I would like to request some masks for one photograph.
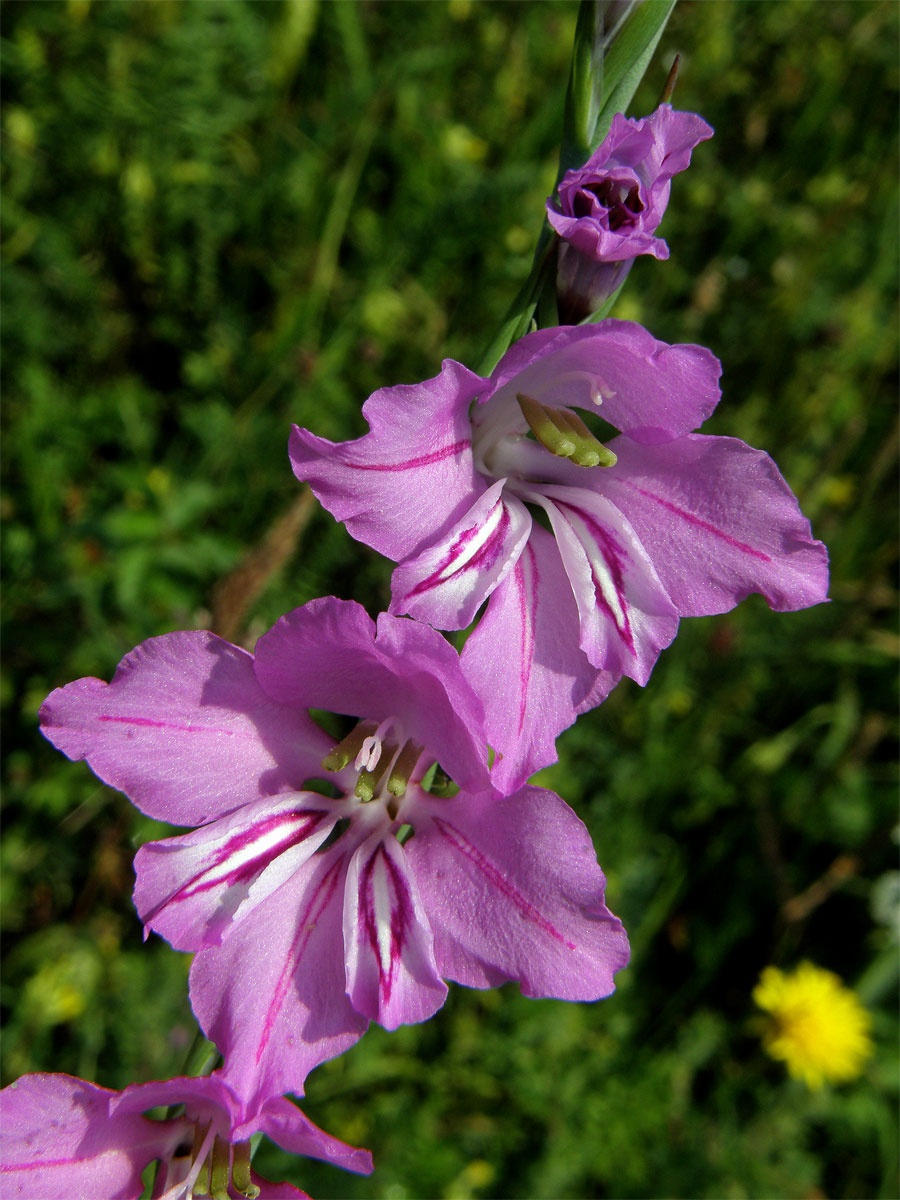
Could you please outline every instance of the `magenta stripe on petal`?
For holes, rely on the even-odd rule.
[[[496,888],[519,909],[522,915],[543,931],[562,943],[566,948],[574,951],[577,947],[569,941],[511,884],[506,876],[499,870],[456,828],[441,818],[433,817],[434,823],[440,834],[482,872],[492,886]]]
[[[429,454],[396,463],[377,463],[347,462],[346,465],[351,466],[354,470],[382,472],[402,471],[431,465],[453,456],[469,448],[472,443],[467,439],[444,447]]]
[[[50,1160],[42,1159],[38,1161],[29,1163],[0,1164],[0,1173],[4,1173],[41,1170],[49,1168],[71,1166],[77,1164],[84,1164],[90,1161],[90,1155]]]
[[[765,553],[749,545],[738,540],[712,524],[673,503],[651,492],[646,490],[629,480],[623,478],[621,482],[644,497],[655,502],[690,523],[709,532],[718,537],[734,548],[768,563],[772,561],[771,557]]]
[[[228,887],[257,875],[262,869],[291,846],[310,837],[323,821],[334,821],[325,811],[308,811],[276,815],[234,835],[214,852],[212,861],[171,895],[146,913],[144,917],[145,924],[149,925],[162,909],[173,903],[189,899],[201,893],[222,887]],[[260,842],[265,842],[255,854],[239,862],[224,873],[214,873],[231,859]],[[266,836],[283,828],[281,837],[271,838]]]
[[[205,725],[185,725],[170,721],[165,721],[135,716],[118,716],[101,714],[97,716],[97,721],[127,724],[137,726],[171,729],[181,732],[223,734],[227,736],[236,736],[239,731],[224,729],[220,729]],[[246,733],[241,736],[248,736]]]
[[[305,908],[298,916],[298,933],[290,949],[266,1014],[259,1043],[256,1051],[255,1060],[258,1065],[261,1061],[297,965],[320,917],[330,902],[337,887],[344,862],[343,856],[335,859],[313,891]]]
[[[616,613],[604,588],[604,581],[598,578],[595,564],[587,546],[584,547],[590,567],[595,596],[598,606],[611,620],[631,654],[636,655],[634,638],[628,614],[628,604],[625,593],[624,565],[628,560],[626,552],[609,531],[598,523],[592,515],[581,509],[557,501],[559,506],[577,514],[577,518],[588,528],[595,546],[604,560],[618,601],[619,614]]]
[[[527,718],[530,697],[528,691],[533,663],[535,629],[537,617],[537,591],[540,581],[534,550],[527,542],[514,574],[514,585],[517,590],[517,605],[522,615],[521,622],[520,677],[518,732],[520,736]]]
[[[409,598],[425,593],[463,571],[477,569],[489,572],[504,549],[504,540],[510,524],[510,514],[499,496],[495,508],[500,507],[500,515],[495,528],[488,535],[482,545],[466,556],[467,549],[472,541],[484,533],[485,527],[493,517],[493,511],[482,525],[477,524],[463,531],[451,545],[443,559],[429,576],[415,585],[408,593]],[[453,566],[458,558],[464,559],[458,566]]]
[[[405,940],[405,931],[416,918],[405,880],[381,844],[368,860],[363,869],[360,881],[360,894],[363,929],[371,947],[378,967],[381,1004],[386,1007],[391,997],[397,966],[401,959]],[[389,946],[385,947],[380,936],[383,930],[385,914],[382,910],[386,899],[390,904],[389,934]],[[379,880],[374,875],[379,865],[385,873],[387,879]],[[387,884],[387,895],[379,897],[378,890],[381,883]]]

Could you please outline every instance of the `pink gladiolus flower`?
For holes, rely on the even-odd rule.
[[[374,393],[363,407],[371,432],[354,441],[336,444],[294,427],[290,452],[295,472],[354,536],[396,561],[390,609],[447,630],[468,627],[486,600],[488,607],[461,653],[463,670],[485,702],[487,739],[502,756],[491,772],[497,785],[510,790],[555,757],[554,739],[578,714],[600,702],[623,674],[644,685],[661,650],[673,640],[681,617],[722,613],[756,590],[778,611],[802,608],[826,599],[827,557],[770,457],[735,439],[693,433],[718,404],[720,363],[702,346],[662,344],[636,323],[608,320],[595,325],[538,330],[512,346],[488,380],[447,359],[440,375],[419,385],[390,387]],[[586,427],[578,412],[604,418],[622,433],[606,446]]]
[[[65,1074],[26,1074],[0,1093],[0,1192],[6,1200],[71,1200],[75,1196],[98,1200],[137,1200],[144,1192],[141,1173],[154,1159],[159,1161],[153,1196],[159,1200],[189,1200],[195,1194],[280,1200],[308,1194],[288,1183],[269,1183],[250,1167],[250,1137],[261,1131],[288,1152],[325,1160],[354,1173],[372,1173],[371,1155],[365,1150],[352,1148],[320,1130],[286,1097],[268,1097],[262,1105],[248,1109],[219,1072],[207,1077],[179,1078],[131,1086],[118,1093]],[[158,1106],[183,1105],[183,1115],[155,1121],[141,1114]]]
[[[697,114],[675,111],[666,103],[645,119],[635,120],[616,114],[606,138],[583,166],[566,172],[557,188],[558,199],[547,198],[547,221],[562,239],[559,253],[558,288],[561,314],[566,321],[579,321],[597,308],[622,283],[635,256],[646,254],[665,260],[670,255],[665,241],[654,236],[668,203],[672,177],[689,166],[693,149],[714,132]]]
[[[590,1001],[608,995],[628,953],[622,926],[603,905],[605,881],[585,827],[556,795],[529,787],[503,798],[491,784],[481,702],[463,676],[458,655],[440,635],[428,626],[382,613],[376,625],[359,605],[330,598],[312,602],[280,619],[251,655],[206,632],[175,633],[146,641],[122,661],[111,684],[84,678],[50,694],[41,711],[43,733],[71,759],[85,758],[95,772],[152,817],[200,829],[142,847],[136,859],[135,903],[143,921],[181,950],[197,952],[191,975],[191,1003],[203,1028],[228,1056],[230,1073],[247,1099],[299,1090],[311,1067],[355,1043],[373,1018],[388,1028],[429,1018],[444,1002],[447,978],[478,988],[518,979],[524,994]],[[310,706],[359,719],[337,745],[308,715]],[[461,789],[452,798],[431,793],[424,786],[436,761]]]

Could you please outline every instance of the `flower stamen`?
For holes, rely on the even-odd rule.
[[[250,1170],[251,1154],[250,1140],[234,1143],[232,1154],[232,1185],[234,1189],[249,1200],[256,1200],[260,1193],[260,1189],[252,1183]]]
[[[617,456],[596,438],[579,415],[566,408],[556,408],[542,404],[519,392],[516,397],[521,412],[538,441],[551,453],[556,456],[570,459],[577,466],[590,467],[601,466],[608,467],[616,464]]]
[[[211,1154],[210,1181],[210,1192],[211,1200],[229,1200],[228,1195],[230,1176],[230,1144],[219,1136],[216,1136]]]
[[[352,762],[359,774],[353,790],[355,796],[363,803],[369,803],[383,791],[396,800],[403,797],[423,752],[423,747],[404,737],[402,722],[392,715],[377,724],[373,721],[363,721],[321,760],[322,769],[330,772],[342,770]],[[388,806],[392,817],[396,816],[396,804],[392,801]],[[384,740],[392,732],[397,736],[390,741]]]
[[[391,770],[387,785],[388,792],[393,796],[399,798],[404,795],[411,775],[424,749],[408,739],[401,749]]]

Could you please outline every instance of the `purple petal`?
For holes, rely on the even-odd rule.
[[[609,473],[603,490],[634,528],[680,614],[690,616],[727,612],[751,592],[761,592],[772,609],[786,612],[825,601],[828,584],[827,550],[812,537],[810,526],[770,456],[736,439],[694,435],[657,447],[638,446],[623,437],[613,443],[619,462]]]
[[[345,523],[352,536],[397,561],[418,551],[433,530],[439,535],[457,521],[472,504],[473,494],[486,486],[473,468],[468,409],[486,382],[460,364],[446,359],[439,376],[419,384],[394,386],[376,391],[362,407],[371,432],[352,442],[333,443],[294,426],[290,443],[291,464],[298,478],[309,482],[318,499],[336,519]]]
[[[557,760],[555,738],[575,720],[578,713],[603,701],[617,678],[592,666],[579,648],[579,617],[572,590],[552,535],[536,525],[512,573],[492,595],[482,619],[467,640],[461,656],[463,671],[485,703],[487,738],[499,755],[491,771],[495,785],[506,794],[518,789],[534,771]]]
[[[489,786],[482,706],[463,676],[457,653],[438,632],[418,622],[381,613],[376,625],[360,605],[330,597],[314,601],[281,618],[256,646],[256,674],[263,688],[274,699],[380,721],[392,716],[401,720],[405,736],[428,750],[460,785],[475,790]]]
[[[563,241],[572,247],[587,260],[597,266],[608,263],[622,262],[646,254],[663,261],[669,259],[670,251],[664,239],[654,236],[651,230],[656,228],[660,218],[646,221],[636,228],[610,229],[605,221],[594,216],[576,216],[561,212],[553,200],[548,200],[546,207],[548,222]]]
[[[25,1075],[0,1093],[0,1190],[5,1198],[20,1197],[25,1200],[71,1200],[75,1197],[102,1197],[106,1200],[136,1200],[142,1193],[141,1171],[150,1161],[173,1151],[181,1134],[177,1127],[147,1120],[136,1114],[111,1115],[110,1102],[118,1094],[71,1076],[56,1074]]]
[[[328,739],[304,712],[273,703],[255,681],[252,656],[208,632],[182,632],[146,640],[122,660],[110,685],[93,678],[80,679],[51,693],[41,708],[41,728],[47,738],[72,760],[84,759],[104,782],[123,791],[145,814],[177,824],[198,824],[229,811],[250,800],[300,786],[308,778],[321,773],[318,764],[328,749]]]
[[[407,614],[441,629],[462,629],[473,621],[479,607],[507,574],[520,553],[531,527],[531,519],[524,505],[513,496],[503,494],[504,481],[500,480],[485,491],[459,522],[440,540],[399,565],[393,574],[391,612]]]
[[[256,1131],[256,1125],[245,1134],[236,1132],[245,1118],[245,1106],[218,1070],[207,1076],[190,1077],[186,1076],[130,1085],[120,1093],[114,1093],[110,1103],[110,1113],[115,1114],[139,1114],[155,1107],[166,1107],[182,1104],[186,1105],[186,1114],[189,1121],[201,1119],[206,1123],[214,1121],[218,1132],[227,1140],[237,1140]]]
[[[260,1176],[251,1168],[250,1177],[253,1184],[259,1189],[258,1200],[312,1200],[308,1193],[290,1183],[284,1182],[270,1182]]]
[[[541,501],[549,517],[578,608],[580,623],[580,647],[592,664],[618,677],[624,674],[645,685],[661,650],[672,642],[679,624],[678,614],[660,582],[652,563],[629,525],[611,502],[584,489],[548,486]]]
[[[667,180],[686,169],[690,164],[693,149],[701,142],[710,139],[715,133],[711,126],[697,114],[675,110],[668,104],[662,104],[646,120],[653,132],[655,144],[652,154],[652,170],[658,180]]]
[[[289,793],[249,804],[189,834],[150,843],[140,848],[134,861],[137,878],[133,900],[142,920],[179,950],[192,951],[219,943],[234,923],[243,919],[298,869],[326,839],[339,815],[328,800],[310,793]]]
[[[371,1154],[366,1150],[350,1146],[320,1129],[301,1112],[299,1108],[284,1097],[278,1097],[266,1100],[258,1120],[258,1128],[282,1148],[288,1152],[322,1160],[348,1171],[360,1174],[370,1174],[373,1169]]]
[[[492,391],[483,396],[481,404],[508,408],[509,412],[517,415],[516,394],[521,392],[544,404],[576,406],[595,413],[638,442],[652,444],[669,441],[699,427],[714,410],[720,398],[718,382],[722,370],[718,361],[705,347],[683,344],[669,345],[654,338],[645,328],[631,322],[608,319],[593,325],[538,330],[521,339],[506,352],[492,375]],[[480,407],[474,420],[485,420]],[[525,428],[520,414],[514,418]]]
[[[556,794],[528,786],[506,799],[465,797],[427,803],[431,821],[417,820],[415,835],[404,848],[417,879],[434,933],[437,962],[442,975],[467,986],[483,988],[518,979],[523,995],[594,1001],[614,991],[613,976],[628,960],[628,943],[621,924],[604,905],[605,880],[584,825]]]
[[[413,875],[409,872],[404,852],[391,833],[373,835],[353,855],[348,871],[344,915],[344,942],[346,957],[347,992],[356,1010],[392,1031],[402,1024],[419,1022],[430,1018],[445,1001],[447,989],[435,965],[432,934]]]
[[[342,849],[350,831],[330,849],[312,857],[276,892],[238,924],[220,946],[200,950],[191,969],[191,1003],[202,1028],[228,1058],[228,1078],[247,1104],[289,1091],[302,1093],[306,1076],[313,1067],[347,1049],[359,1039],[369,1022],[354,1010],[345,993],[342,917],[348,850]]]
[[[214,1122],[220,1135],[233,1143],[249,1139],[257,1132],[264,1133],[285,1150],[291,1153],[324,1160],[344,1169],[360,1173],[372,1173],[372,1160],[368,1151],[351,1147],[321,1130],[293,1103],[281,1096],[264,1097],[261,1107],[245,1103],[229,1080],[230,1063],[206,1077],[184,1077],[130,1086],[121,1094],[114,1094],[109,1108],[114,1114],[144,1112],[153,1107],[184,1103],[187,1120],[206,1124]],[[269,1188],[292,1185],[265,1184]],[[303,1195],[295,1189],[290,1195]]]

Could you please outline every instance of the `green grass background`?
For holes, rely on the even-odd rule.
[[[676,183],[663,226],[671,261],[638,261],[614,314],[643,322],[661,339],[708,344],[724,361],[724,400],[707,430],[740,437],[773,453],[832,555],[831,605],[777,616],[756,596],[727,616],[685,622],[644,691],[627,681],[560,740],[560,763],[542,774],[587,820],[635,953],[614,997],[596,1006],[524,1001],[514,986],[483,994],[456,988],[434,1021],[390,1035],[374,1028],[354,1050],[311,1075],[304,1109],[329,1131],[375,1151],[376,1175],[364,1180],[263,1147],[259,1167],[323,1197],[892,1197],[897,1190],[896,646],[896,4],[866,0],[682,0],[630,112],[651,112],[675,51],[683,56],[675,104],[702,113],[717,130]],[[76,0],[4,5],[3,290],[4,837],[2,842],[4,1083],[27,1070],[68,1070],[112,1087],[179,1072],[194,1031],[185,992],[188,961],[154,937],[145,947],[130,902],[134,848],[164,831],[41,740],[35,715],[47,691],[82,674],[106,677],[137,641],[221,619],[217,590],[300,495],[285,454],[292,420],[334,439],[362,433],[361,403],[375,387],[433,376],[445,355],[473,365],[525,274],[555,174],[574,2],[253,3],[246,0]],[[812,1096],[761,1053],[749,994],[762,966],[806,958],[838,972],[872,1009],[877,1052],[857,1082]],[[236,636],[249,647],[281,612],[324,593],[359,599],[373,614],[386,606],[390,566],[317,511],[266,577]]]

